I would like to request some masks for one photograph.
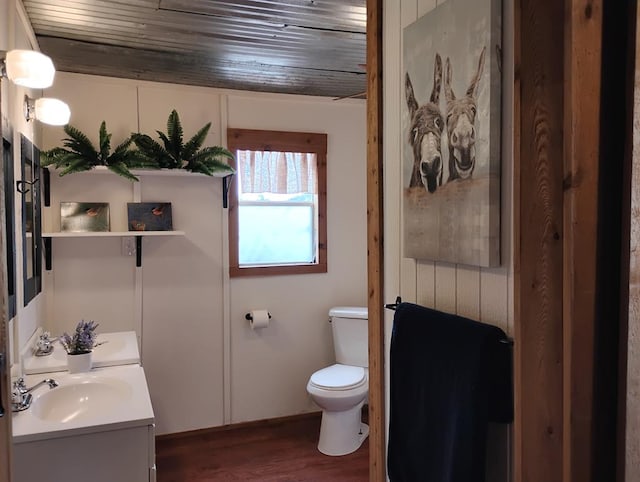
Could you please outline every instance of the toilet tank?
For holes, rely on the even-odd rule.
[[[329,312],[332,329],[336,362],[340,364],[364,367],[368,367],[368,309],[365,307],[334,307]]]

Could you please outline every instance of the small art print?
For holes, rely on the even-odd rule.
[[[488,267],[500,265],[501,84],[501,0],[447,0],[406,28],[403,33],[402,154],[403,245],[405,257]]]
[[[146,202],[142,203],[127,203],[128,215],[128,227],[129,231],[170,231],[173,229],[172,224],[172,218],[171,203],[165,202]]]
[[[60,229],[63,232],[108,232],[110,228],[109,203],[99,202],[60,202],[60,209],[61,220]]]

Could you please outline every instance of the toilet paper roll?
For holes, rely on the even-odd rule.
[[[268,310],[264,309],[260,309],[256,310],[252,310],[250,313],[250,327],[255,330],[256,329],[260,329],[268,327],[269,323],[270,317]]]

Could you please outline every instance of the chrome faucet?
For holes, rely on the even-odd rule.
[[[58,383],[53,379],[46,379],[29,388],[27,388],[23,378],[22,377],[13,382],[12,397],[12,412],[19,412],[28,409],[32,403],[33,397],[31,393],[34,390],[43,385],[48,385],[50,389],[57,387]]]

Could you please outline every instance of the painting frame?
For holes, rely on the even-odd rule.
[[[60,232],[110,232],[110,206],[108,202],[86,202],[64,201],[60,203]]]
[[[401,125],[402,201],[403,257],[483,267],[500,266],[501,166],[501,39],[502,35],[501,0],[478,0],[471,3],[463,0],[448,0],[406,27],[403,32],[403,77]]]
[[[134,203],[127,203],[127,223],[129,231],[173,231],[172,214],[171,202],[142,202]]]

